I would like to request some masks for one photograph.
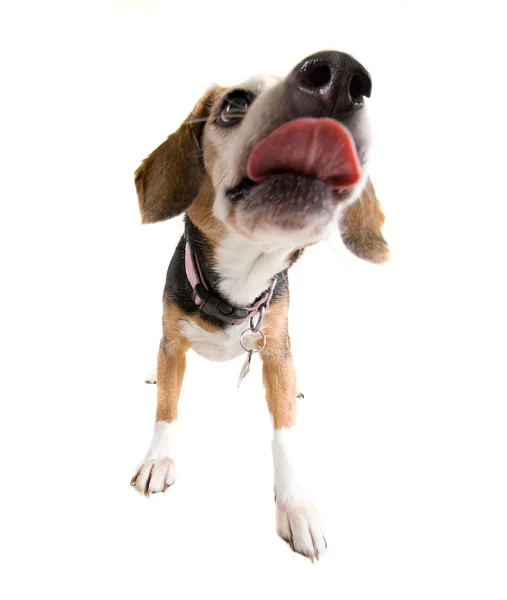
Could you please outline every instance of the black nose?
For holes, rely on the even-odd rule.
[[[312,107],[319,113],[311,116],[332,116],[336,118],[349,113],[363,106],[363,98],[371,95],[372,82],[369,74],[359,62],[349,55],[341,52],[333,51],[325,51],[309,56],[295,67],[289,76],[288,83],[298,100],[308,107]]]

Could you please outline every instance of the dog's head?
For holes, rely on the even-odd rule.
[[[254,77],[239,85],[228,89],[214,87],[203,97],[180,128],[143,161],[134,175],[143,223],[152,223],[170,218],[188,209],[209,223],[214,222],[214,230],[239,235],[267,249],[294,249],[319,241],[338,225],[346,246],[359,257],[377,263],[386,262],[390,253],[381,232],[384,217],[367,173],[369,134],[364,101],[371,94],[371,78],[360,63],[347,54],[329,51],[313,55],[299,63],[285,79],[268,76]]]

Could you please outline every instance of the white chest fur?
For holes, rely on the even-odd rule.
[[[239,356],[245,352],[241,346],[239,341],[241,333],[249,327],[247,322],[241,324],[228,327],[221,331],[211,333],[203,329],[193,321],[181,319],[180,323],[182,333],[190,342],[193,349],[200,355],[207,359],[217,361],[225,361],[233,359]],[[252,346],[258,336],[249,333],[244,336],[243,341],[248,348],[254,347]]]

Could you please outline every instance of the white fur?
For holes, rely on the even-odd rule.
[[[203,329],[192,320],[181,319],[180,324],[182,333],[191,343],[191,347],[200,355],[210,360],[217,361],[225,361],[233,359],[245,352],[241,346],[239,341],[241,333],[248,328],[248,322],[232,326],[220,331],[211,333]],[[259,334],[253,334],[249,333],[244,336],[243,341],[247,348],[253,348],[255,341],[259,338]]]
[[[243,237],[230,233],[222,242],[218,248],[215,257],[216,267],[221,276],[219,286],[220,292],[234,304],[240,306],[250,305],[262,292],[268,288],[274,275],[285,269],[287,265],[287,259],[292,249],[286,245],[279,248],[272,248],[255,245]]]
[[[318,558],[326,551],[326,544],[317,513],[306,489],[302,487],[298,454],[301,446],[297,441],[297,432],[296,427],[275,430],[272,445],[276,506],[277,532],[284,539],[292,544],[295,550],[311,558]]]
[[[150,448],[143,463],[139,468],[135,484],[137,490],[148,495],[166,490],[164,489],[173,484],[176,478],[175,465],[173,458],[173,451],[176,423],[175,421],[170,423],[163,421],[158,421],[155,425],[154,431]]]
[[[155,425],[152,441],[146,458],[163,458],[172,457],[174,444],[176,425],[176,421],[169,423],[165,421],[158,421]]]

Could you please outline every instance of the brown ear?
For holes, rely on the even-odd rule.
[[[340,230],[343,241],[347,248],[358,257],[373,263],[380,264],[387,262],[390,257],[390,252],[387,244],[381,232],[385,217],[382,211],[373,186],[369,178],[360,198],[345,211],[340,226]]]
[[[209,113],[215,90],[213,88],[202,98],[184,123],[144,160],[135,173],[135,181],[142,223],[153,223],[169,219],[183,212],[190,204],[199,191],[203,175],[203,171],[200,141],[206,117]]]

